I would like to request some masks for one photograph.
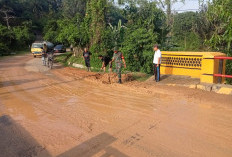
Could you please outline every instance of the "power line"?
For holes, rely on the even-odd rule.
[[[201,9],[186,9],[178,10],[180,9],[176,10],[172,10],[172,12],[175,11],[173,12],[177,11],[176,12],[180,11],[184,11],[182,12],[187,11],[199,11]],[[166,12],[168,11],[163,11]]]

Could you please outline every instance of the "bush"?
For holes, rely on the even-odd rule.
[[[226,67],[226,74],[228,75],[232,75],[232,60],[227,60]],[[232,86],[232,79],[231,78],[227,78],[226,81],[227,84],[231,84]]]
[[[5,44],[1,43],[0,44],[0,56],[7,55],[9,54],[10,50],[9,49]]]
[[[11,46],[14,46],[15,49],[21,48],[25,48],[26,46],[30,45],[35,38],[35,36],[31,33],[29,28],[25,26],[16,26],[18,27],[13,27],[12,30],[14,35],[14,39],[16,44]]]
[[[11,51],[9,50],[21,50],[26,48],[24,47],[28,47],[35,38],[35,37],[31,30],[31,24],[30,22],[26,22],[21,26],[11,27],[13,28],[9,29],[7,27],[0,24],[0,53],[3,54],[7,54]]]
[[[156,43],[157,37],[158,36],[151,31],[148,31],[144,28],[139,28],[132,31],[127,31],[127,34],[124,41],[122,51],[124,55],[127,62],[127,69],[131,71],[138,71],[147,73],[151,73],[152,71],[153,49],[152,51],[152,48],[154,43]]]
[[[8,54],[10,50],[9,51],[10,44],[11,46],[11,42],[14,38],[14,35],[7,27],[0,24],[0,52],[3,56],[3,54]]]

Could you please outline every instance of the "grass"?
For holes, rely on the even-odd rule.
[[[68,66],[69,65],[68,62],[69,64],[68,60],[72,54],[71,52],[67,52],[67,53],[62,54],[55,57],[55,62],[57,62],[63,64],[64,66]]]
[[[150,74],[135,72],[133,73],[132,74],[133,77],[136,81],[143,82],[149,79],[152,75]]]
[[[18,50],[12,51],[6,54],[1,54],[0,57],[10,56],[21,55],[30,54],[30,49],[26,49],[22,50]]]
[[[84,61],[82,57],[78,57],[72,56],[72,52],[68,52],[63,54],[62,54],[55,57],[55,61],[60,63],[64,65],[64,66],[68,66],[73,67],[72,64],[74,63],[84,65]],[[95,65],[92,69],[93,72],[99,72],[100,70],[101,69],[96,66]]]
[[[15,51],[12,53],[16,53],[12,55],[21,55],[30,54],[30,52],[31,54],[30,49],[24,49],[26,50]]]

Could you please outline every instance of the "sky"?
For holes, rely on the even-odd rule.
[[[180,2],[176,2],[172,7],[172,10],[176,10],[178,12],[191,11],[195,11],[199,10],[199,0],[185,0],[185,3]],[[205,5],[209,0],[204,0]]]

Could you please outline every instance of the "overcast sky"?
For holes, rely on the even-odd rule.
[[[185,3],[180,2],[176,2],[172,7],[172,10],[175,10],[179,12],[182,12],[186,10],[187,11],[197,11],[199,8],[199,0],[185,0]],[[210,0],[203,0],[205,1],[205,3]]]

